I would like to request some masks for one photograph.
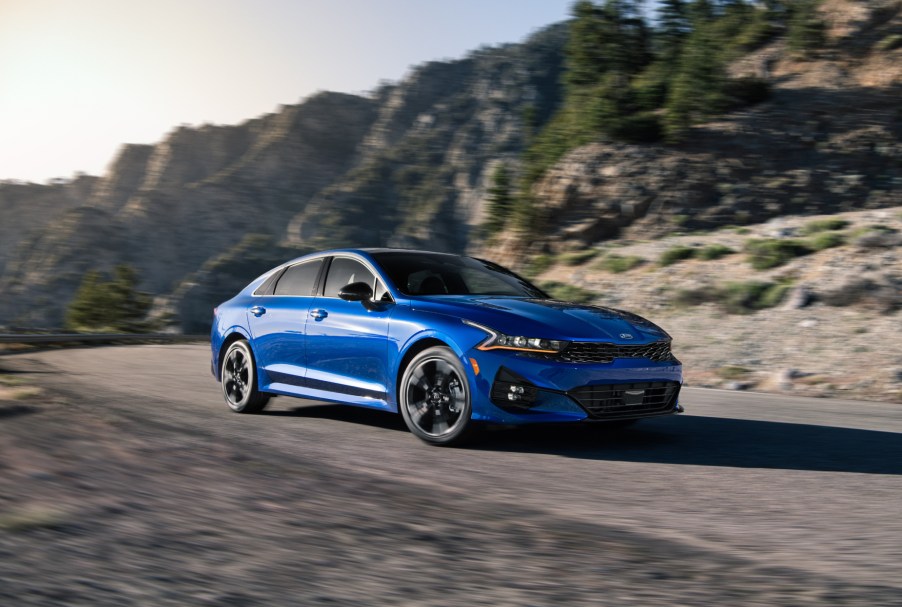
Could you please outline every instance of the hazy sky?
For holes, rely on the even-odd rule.
[[[179,124],[236,123],[276,109],[279,104],[293,103],[320,89],[360,93],[374,88],[381,79],[399,80],[411,65],[434,59],[457,58],[480,45],[519,41],[537,28],[567,18],[570,0],[155,0],[0,0],[0,179],[18,179],[42,182],[52,177],[70,177],[76,171],[101,174],[122,143],[154,143]]]

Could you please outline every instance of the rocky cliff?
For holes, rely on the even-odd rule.
[[[30,218],[37,228],[5,250],[12,249],[0,283],[0,323],[18,326],[60,326],[67,303],[88,269],[108,270],[118,263],[128,263],[139,269],[142,289],[160,295],[173,291],[182,279],[212,257],[230,249],[248,233],[281,234],[290,217],[305,206],[311,197],[342,175],[355,163],[357,152],[374,119],[377,106],[373,99],[325,92],[273,114],[235,126],[205,126],[198,128],[179,127],[157,146],[126,146],[106,176],[94,180],[94,188],[83,188],[66,204],[57,204],[45,222],[34,222],[33,214],[23,213],[23,222]],[[48,197],[57,190],[40,190]],[[58,189],[64,186],[32,186]]]
[[[158,296],[157,315],[171,319],[179,329],[201,331],[209,324],[210,308],[268,267],[312,246],[395,243],[462,251],[468,246],[468,230],[479,221],[484,184],[494,161],[517,158],[525,142],[524,115],[547,118],[558,103],[566,26],[558,25],[537,33],[524,43],[479,50],[458,61],[429,63],[415,68],[402,82],[382,87],[368,96],[322,93],[272,114],[234,126],[179,127],[156,146],[126,146],[105,175],[81,185],[31,186],[4,185],[0,192],[5,209],[22,219],[3,228],[16,238],[4,238],[0,256],[0,326],[60,326],[67,304],[86,270],[108,270],[123,261],[138,268],[142,288]],[[11,194],[26,186],[28,194]]]
[[[54,223],[65,212],[83,205],[100,180],[92,176],[80,176],[73,180],[60,180],[44,185],[30,183],[0,182],[0,262],[0,276],[2,276],[8,263],[14,256],[17,249],[30,233],[39,231]]]

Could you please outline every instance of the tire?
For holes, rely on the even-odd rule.
[[[452,350],[444,345],[426,349],[413,358],[404,371],[399,392],[399,404],[405,423],[413,434],[428,444],[443,446],[460,445],[473,437],[475,425],[471,418],[472,412],[471,391],[464,368]]]
[[[256,413],[262,411],[269,400],[270,395],[259,391],[258,386],[255,362],[248,341],[240,340],[231,344],[225,354],[220,371],[222,391],[226,402],[232,411],[239,413]]]

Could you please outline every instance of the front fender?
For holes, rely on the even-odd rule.
[[[467,379],[470,386],[475,384],[476,374],[465,352],[486,338],[485,333],[464,323],[457,319],[436,314],[431,327],[426,328],[420,323],[418,330],[404,335],[403,340],[398,339],[399,346],[393,367],[395,371],[389,397],[396,410],[399,404],[397,399],[399,379],[403,372],[401,365],[411,350],[424,340],[438,340],[447,345],[455,354],[463,366],[467,375]]]

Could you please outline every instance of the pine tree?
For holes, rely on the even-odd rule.
[[[115,267],[114,279],[110,282],[108,287],[111,299],[111,303],[117,314],[116,328],[124,332],[134,333],[146,330],[145,317],[150,308],[152,302],[150,296],[137,290],[138,278],[136,270],[132,266],[121,264]]]
[[[614,71],[626,78],[637,73],[650,62],[649,39],[648,30],[639,7],[639,3],[634,0],[608,0],[600,11],[601,19],[603,53],[607,62],[606,71]]]
[[[658,41],[658,51],[661,62],[669,66],[675,66],[679,58],[683,43],[691,30],[691,26],[688,16],[686,4],[683,0],[663,0],[658,11],[659,28],[657,37]]]
[[[690,7],[693,29],[683,45],[677,75],[670,87],[666,109],[665,130],[669,140],[676,141],[682,139],[690,125],[705,118],[716,114],[726,109],[726,99],[723,91],[726,78],[725,68],[720,46],[714,35],[713,8],[707,0],[695,0]]]
[[[96,271],[89,271],[83,278],[81,284],[67,310],[65,325],[68,329],[78,330],[90,327],[104,326],[106,319],[105,307],[107,303],[105,291],[101,282],[101,274]]]
[[[150,296],[137,290],[137,272],[130,266],[122,264],[115,268],[114,280],[102,283],[100,272],[92,271],[87,273],[69,306],[66,317],[66,328],[78,331],[107,331],[133,333],[139,333],[149,329],[145,319],[151,305]]]
[[[511,178],[506,165],[502,163],[494,171],[491,178],[491,185],[488,191],[488,198],[487,217],[483,225],[488,234],[494,234],[502,230],[505,226],[513,209],[513,198],[511,192]]]
[[[788,37],[789,47],[793,50],[806,53],[823,45],[825,41],[825,24],[819,17],[817,11],[818,0],[798,0],[789,5],[790,15],[788,26]]]
[[[597,83],[607,66],[604,45],[604,30],[599,9],[589,0],[580,0],[573,5],[571,12],[573,19],[570,25],[570,32],[566,50],[566,67],[565,80],[571,91],[576,88],[590,86]]]

